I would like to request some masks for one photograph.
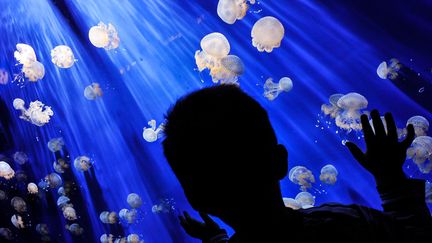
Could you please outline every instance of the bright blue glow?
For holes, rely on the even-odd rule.
[[[380,62],[395,57],[421,71],[426,69],[423,64],[427,59],[422,49],[410,46],[381,30],[379,23],[367,23],[374,35],[355,25],[344,7],[323,6],[313,1],[263,1],[253,6],[244,19],[227,26],[216,14],[216,4],[208,1],[140,0],[105,0],[76,0],[66,1],[76,25],[72,27],[50,0],[1,0],[0,49],[0,66],[11,73],[19,73],[12,54],[17,43],[30,44],[35,49],[38,60],[45,65],[46,74],[43,80],[20,87],[13,83],[0,87],[0,95],[7,103],[13,118],[12,131],[16,149],[27,152],[36,178],[42,178],[53,171],[54,156],[45,146],[51,138],[63,136],[72,158],[85,154],[95,161],[95,178],[102,188],[103,195],[90,195],[83,174],[76,171],[89,210],[78,214],[89,214],[93,226],[94,240],[107,231],[99,220],[99,211],[95,210],[92,203],[95,197],[103,197],[108,206],[107,211],[118,211],[127,206],[126,197],[131,192],[138,193],[143,200],[146,214],[140,223],[125,228],[125,233],[139,233],[146,242],[189,242],[179,225],[175,215],[153,215],[150,207],[162,198],[174,198],[178,210],[191,210],[178,183],[165,160],[159,142],[147,143],[142,137],[142,129],[152,119],[162,123],[165,112],[176,99],[189,92],[213,84],[207,72],[197,73],[194,54],[202,37],[211,32],[222,32],[231,43],[231,53],[241,57],[247,70],[240,78],[241,88],[260,102],[268,111],[279,139],[290,151],[290,166],[305,165],[318,177],[321,167],[331,162],[339,171],[338,181],[334,187],[315,185],[316,204],[332,201],[347,203],[360,203],[379,209],[380,202],[371,178],[351,157],[348,151],[341,143],[342,139],[356,139],[354,135],[336,135],[334,130],[315,128],[321,107],[332,93],[358,92],[368,99],[370,108],[393,112],[399,126],[403,126],[408,118],[419,114],[432,121],[431,114],[387,80],[381,80],[375,73]],[[285,37],[280,47],[269,54],[258,52],[251,44],[250,30],[258,19],[268,15],[276,16],[285,27]],[[18,118],[18,112],[12,108],[13,98],[21,98],[28,102],[38,99],[53,108],[54,115],[50,123],[40,128]],[[88,30],[100,21],[113,24],[119,32],[121,42],[119,49],[108,51],[91,46],[87,36]],[[293,79],[294,87],[290,93],[283,93],[272,103],[262,96],[264,81],[271,76],[276,81],[285,76]],[[71,46],[77,60],[71,69],[60,69],[51,63],[50,50],[59,44]],[[104,96],[94,101],[87,101],[83,95],[84,88],[94,82],[100,83]],[[285,178],[282,183],[284,196],[293,197],[298,193],[298,187]],[[410,161],[410,172],[417,177],[423,177]],[[316,193],[324,188],[327,194]]]

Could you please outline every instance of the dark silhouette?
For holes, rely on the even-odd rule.
[[[386,114],[388,134],[386,134],[378,111],[371,112],[375,133],[369,124],[368,117],[364,115],[361,119],[364,130],[367,149],[366,154],[352,143],[346,144],[352,154],[376,179],[377,187],[382,199],[384,212],[356,205],[327,204],[308,209],[293,210],[284,206],[280,189],[279,181],[286,176],[288,168],[288,153],[284,146],[277,143],[276,137],[266,112],[258,103],[235,86],[223,85],[204,89],[193,93],[179,100],[168,114],[165,133],[166,137],[163,143],[165,156],[181,184],[192,207],[201,213],[204,223],[191,218],[187,213],[180,217],[180,222],[188,234],[205,242],[310,242],[314,241],[347,242],[418,242],[431,240],[432,221],[425,203],[424,181],[407,179],[402,170],[402,165],[405,160],[407,148],[414,138],[413,126],[408,126],[408,134],[405,140],[399,144],[393,119],[390,114]],[[217,216],[229,225],[235,230],[235,235],[229,241],[226,233],[207,214]]]

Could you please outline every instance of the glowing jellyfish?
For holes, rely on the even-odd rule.
[[[57,200],[57,206],[60,208],[62,208],[68,205],[70,201],[70,198],[66,196],[60,196]]]
[[[36,82],[44,77],[45,73],[45,69],[43,64],[37,61],[34,62],[28,65],[24,65],[22,68],[22,72],[23,72],[25,77],[31,81],[34,82]]]
[[[90,28],[88,36],[90,41],[95,47],[99,48],[103,48],[106,50],[116,49],[119,45],[120,41],[117,30],[115,28],[110,22],[107,27],[103,22],[99,22],[97,26],[92,26],[94,27]]]
[[[310,208],[314,206],[315,202],[315,199],[313,195],[308,192],[299,192],[295,198],[295,199],[301,206],[304,209]]]
[[[299,202],[292,198],[283,198],[283,200],[285,207],[286,207],[296,210],[301,208],[301,206]]]
[[[249,7],[246,0],[219,0],[217,8],[217,13],[220,18],[226,23],[229,24],[234,24],[236,20],[240,20],[241,19],[245,16],[247,11]],[[252,4],[256,3],[255,2],[255,0],[251,0],[253,1],[248,1]]]
[[[296,166],[290,170],[289,173],[289,177],[290,181],[298,185],[300,185],[300,189],[305,192],[307,189],[312,187],[312,183],[315,183],[315,178],[310,170],[303,166]]]
[[[60,176],[56,173],[51,173],[45,177],[45,180],[50,188],[57,188],[61,186],[62,184],[62,180]]]
[[[139,195],[135,193],[130,193],[127,197],[127,203],[133,208],[137,208],[141,207],[142,203],[142,201]]]
[[[71,48],[65,45],[60,45],[55,47],[55,48],[51,50],[51,60],[57,67],[62,68],[68,68],[72,67],[75,62],[75,58]]]
[[[6,192],[5,192],[2,190],[0,190],[0,201],[5,200],[7,199],[7,195]]]
[[[74,208],[70,206],[67,206],[63,208],[63,215],[67,220],[72,221],[77,219],[76,212]]]
[[[216,83],[221,80],[221,83],[227,83],[236,84],[238,79],[238,76],[242,75],[244,72],[244,65],[240,58],[234,55],[229,55],[220,59],[220,65],[218,65],[211,69],[210,74],[212,76],[212,80],[215,84]]]
[[[120,209],[119,215],[120,219],[121,219],[128,222],[130,224],[134,223],[136,221],[137,217],[137,210],[135,209],[130,210],[126,209],[122,209],[121,211]]]
[[[83,234],[84,230],[79,224],[75,223],[74,224],[68,225],[65,226],[66,229],[73,234],[73,235],[78,236]]]
[[[48,149],[52,152],[54,153],[59,151],[63,148],[64,144],[64,141],[62,137],[60,137],[56,138],[50,139],[48,143],[47,144]]]
[[[41,235],[48,235],[49,233],[49,229],[47,224],[37,224],[35,230],[36,228],[36,232],[37,232]]]
[[[9,75],[7,71],[1,68],[0,69],[0,84],[5,85],[9,82]]]
[[[85,156],[78,156],[74,161],[74,166],[78,171],[83,172],[84,172],[91,168],[91,167],[93,163],[89,157]]]
[[[414,128],[416,137],[417,136],[426,136],[429,128],[429,123],[427,119],[422,116],[414,116],[410,118],[409,118],[406,124],[407,126],[410,124],[412,124]]]
[[[31,182],[31,184],[30,182],[27,186],[27,189],[30,194],[37,194],[38,192],[38,188],[36,184]]]
[[[54,114],[50,107],[45,105],[41,102],[37,100],[33,102],[31,102],[28,109],[25,108],[24,104],[25,104],[23,100],[18,98],[17,98],[13,100],[13,105],[15,109],[21,111],[21,113],[20,118],[33,124],[37,126],[42,126],[46,124],[50,121],[51,116]]]
[[[265,51],[269,53],[275,48],[280,47],[281,41],[284,36],[284,28],[281,22],[277,19],[270,16],[259,19],[253,26],[251,34],[253,46],[257,48],[261,52]]]
[[[162,137],[164,129],[164,125],[162,122],[156,129],[156,121],[154,120],[150,120],[147,124],[151,127],[144,127],[143,132],[143,138],[148,142],[155,142],[157,139]]]
[[[216,32],[208,34],[204,37],[203,38],[200,43],[201,49],[207,54],[212,56],[213,57],[220,58],[224,57],[228,55],[230,51],[230,45],[227,39],[223,34]]]
[[[14,177],[15,175],[15,171],[11,168],[9,164],[3,161],[0,161],[0,177],[2,177],[8,180]]]
[[[377,69],[377,74],[381,79],[385,79],[389,78],[389,79],[393,80],[397,78],[398,74],[397,72],[400,70],[401,66],[401,65],[397,59],[391,59],[388,65],[385,61],[381,63],[380,64]]]
[[[97,83],[92,83],[91,85],[87,86],[84,90],[84,97],[89,100],[94,100],[98,97],[101,97],[103,94],[102,89],[101,89],[99,84]]]
[[[432,183],[428,181],[426,181],[425,188],[425,194],[426,202],[432,204]]]
[[[264,95],[267,99],[271,101],[277,98],[280,93],[284,92],[288,92],[293,88],[293,84],[291,79],[287,77],[284,77],[279,80],[279,83],[274,83],[272,78],[268,78],[265,83],[264,86]]]
[[[127,237],[127,243],[140,243],[144,241],[141,241],[139,236],[136,234],[129,234]]]
[[[11,230],[7,228],[0,228],[0,236],[4,238],[4,239],[9,241],[13,239],[13,235]]]
[[[24,163],[28,162],[28,157],[24,152],[18,151],[13,154],[13,158],[15,162],[21,165],[26,164]]]
[[[112,234],[103,234],[102,236],[101,234],[100,241],[102,243],[113,243],[114,237]]]
[[[326,184],[333,185],[335,184],[337,180],[338,172],[336,168],[333,165],[329,164],[322,167],[319,178],[321,182],[325,183]]]
[[[407,153],[407,158],[412,159],[422,173],[426,174],[432,171],[432,137],[426,136],[420,136],[415,138],[410,148],[408,148]]]
[[[25,66],[28,66],[37,61],[35,52],[33,48],[29,45],[20,43],[16,45],[16,49],[18,49],[14,52],[14,56],[17,61],[21,64]]]
[[[61,158],[57,159],[59,160],[54,161],[53,166],[53,167],[56,172],[61,174],[65,172],[65,170],[69,168],[69,164],[65,159]]]
[[[336,124],[339,128],[344,129],[349,131],[354,130],[358,131],[362,130],[360,118],[361,114],[361,110],[367,108],[368,102],[365,97],[357,93],[349,93],[339,98],[337,102],[337,106],[341,108],[342,112],[335,117]]]
[[[19,213],[23,213],[27,211],[27,206],[25,201],[20,197],[13,197],[11,200],[11,206]]]
[[[102,223],[109,224],[113,224],[117,223],[118,219],[118,216],[116,212],[111,212],[105,211],[101,213],[99,217]]]
[[[23,220],[21,216],[17,214],[16,214],[11,217],[11,221],[14,226],[19,229],[21,229],[25,228],[25,225]]]
[[[342,110],[337,104],[338,100],[345,95],[341,94],[334,94],[329,97],[329,104],[324,104],[321,106],[321,110],[324,114],[329,116],[332,118],[336,118],[336,116],[338,116]]]

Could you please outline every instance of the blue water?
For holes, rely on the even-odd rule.
[[[211,32],[222,32],[231,43],[231,53],[239,56],[245,64],[246,72],[239,79],[240,87],[256,99],[267,109],[279,139],[289,150],[290,166],[305,165],[318,177],[321,166],[331,163],[339,170],[338,182],[332,187],[316,183],[312,191],[318,204],[326,202],[357,203],[380,209],[380,201],[371,176],[356,163],[342,143],[342,139],[351,139],[361,144],[356,134],[335,134],[336,129],[316,127],[321,105],[334,93],[359,92],[369,100],[369,108],[393,112],[399,127],[403,127],[407,119],[415,115],[422,115],[432,122],[432,113],[388,80],[381,80],[375,72],[380,62],[395,57],[431,82],[432,33],[431,2],[382,1],[374,7],[360,1],[329,1],[325,4],[314,1],[263,0],[253,6],[244,18],[233,25],[226,25],[216,14],[217,1],[167,0],[69,0],[59,8],[50,0],[0,0],[0,68],[6,69],[11,76],[19,71],[13,56],[16,43],[26,43],[34,48],[39,61],[45,65],[46,74],[42,81],[20,85],[10,82],[6,85],[0,85],[0,94],[7,104],[13,120],[11,129],[15,146],[7,155],[19,150],[28,154],[33,172],[40,179],[53,171],[52,164],[55,158],[45,145],[52,138],[62,136],[72,158],[85,154],[94,160],[95,174],[90,176],[101,185],[103,193],[99,195],[90,195],[83,173],[74,170],[83,196],[88,204],[87,211],[77,213],[89,215],[95,243],[107,229],[99,220],[99,211],[94,209],[92,201],[96,198],[103,198],[107,205],[106,211],[118,211],[127,206],[126,197],[131,192],[137,193],[143,198],[142,220],[130,226],[123,225],[126,234],[137,233],[147,242],[192,242],[177,223],[176,212],[168,214],[153,214],[150,207],[163,198],[174,199],[176,211],[191,210],[178,183],[163,156],[160,141],[149,143],[142,138],[143,127],[152,119],[162,123],[166,111],[175,100],[191,91],[212,85],[208,72],[199,73],[196,69],[194,54],[202,37]],[[250,30],[257,19],[269,15],[279,18],[285,28],[285,36],[280,47],[269,53],[259,53],[251,43]],[[12,108],[12,100],[22,97],[27,103],[37,99],[52,107],[54,115],[47,125],[40,127],[19,119],[19,113]],[[87,37],[88,30],[100,21],[113,24],[118,31],[121,41],[119,48],[109,51],[93,47]],[[270,102],[262,95],[264,81],[271,76],[277,80],[285,76],[291,77],[295,86],[291,92],[282,94],[274,101]],[[58,45],[69,45],[78,61],[70,69],[60,69],[51,63],[50,50]],[[83,95],[84,88],[94,82],[99,83],[104,92],[103,97],[94,101],[86,100]],[[286,179],[281,182],[284,196],[293,197],[299,192],[298,187]],[[411,176],[431,179],[431,175],[422,175],[409,160],[407,171]],[[73,241],[65,231],[65,241]]]

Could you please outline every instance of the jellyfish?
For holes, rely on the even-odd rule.
[[[22,68],[22,72],[27,79],[32,82],[36,82],[42,79],[45,75],[45,69],[43,64],[37,61],[34,62],[28,65],[24,65]]]
[[[162,122],[156,129],[156,121],[154,120],[150,120],[147,124],[151,127],[144,127],[143,132],[143,138],[148,142],[155,142],[157,139],[162,137],[164,129],[164,125]]]
[[[429,128],[429,123],[427,119],[425,117],[421,116],[414,116],[410,118],[409,118],[406,124],[407,126],[410,124],[412,124],[414,128],[416,137],[417,136],[426,136]]]
[[[74,161],[74,166],[78,171],[83,172],[87,171],[91,167],[93,163],[89,157],[85,156],[78,156]]]
[[[259,52],[265,51],[269,53],[275,48],[280,47],[281,41],[284,36],[284,28],[281,22],[277,19],[270,16],[259,19],[253,26],[251,34],[253,46],[257,48]]]
[[[9,164],[3,161],[0,161],[0,177],[2,177],[8,180],[14,177],[15,175],[15,171],[11,168]]]
[[[60,176],[56,173],[52,173],[48,175],[47,175],[44,180],[47,182],[49,187],[52,188],[57,188],[61,186],[62,184],[62,180]]]
[[[16,214],[11,217],[11,221],[14,226],[19,229],[24,229],[25,227],[25,226],[24,222],[21,216],[17,214]]]
[[[130,193],[127,197],[127,203],[133,208],[137,208],[141,207],[142,203],[142,201],[139,195],[135,193]]]
[[[53,167],[55,171],[56,172],[60,174],[64,173],[66,168],[69,168],[69,166],[64,159],[60,158],[58,160],[53,162]]]
[[[53,114],[53,112],[49,106],[45,106],[42,102],[38,101],[38,100],[31,102],[28,109],[25,108],[25,102],[21,99],[17,98],[13,100],[13,105],[15,109],[21,111],[21,113],[20,118],[33,124],[37,126],[42,126],[48,123],[50,119]]]
[[[301,206],[304,209],[310,208],[314,206],[315,202],[315,199],[313,195],[308,192],[299,192],[295,198],[295,199]]]
[[[74,235],[77,236],[82,235],[84,231],[84,230],[79,224],[75,223],[74,223],[70,225],[66,225],[65,228]]]
[[[432,137],[426,136],[420,136],[415,138],[409,149],[408,147],[407,154],[407,158],[412,159],[422,173],[426,174],[432,171]]]
[[[361,114],[360,110],[367,108],[368,102],[365,97],[357,93],[349,93],[339,98],[337,102],[337,106],[341,108],[342,112],[337,115],[335,120],[338,127],[349,131],[354,130],[358,131],[362,129],[360,118]]]
[[[326,184],[333,185],[335,184],[337,180],[338,172],[336,168],[333,165],[329,164],[322,167],[319,178],[321,182],[325,183]]]
[[[50,139],[48,143],[47,144],[48,149],[52,152],[54,153],[59,151],[63,148],[64,144],[64,141],[62,137],[58,137],[56,138]]]
[[[114,224],[118,221],[118,217],[116,212],[113,212],[103,211],[100,215],[99,217],[102,223],[109,224]]]
[[[337,104],[338,100],[343,96],[345,95],[341,94],[334,94],[329,97],[329,104],[324,104],[321,106],[321,110],[325,115],[329,115],[332,118],[336,118],[336,116],[338,116],[342,110]]]
[[[4,69],[0,68],[0,84],[4,85],[8,84],[9,80],[9,76],[8,72]]]
[[[241,19],[245,16],[247,11],[249,7],[246,0],[219,0],[217,8],[217,13],[218,15],[225,23],[230,24],[234,24],[236,20],[240,20]],[[250,3],[253,4],[255,3],[255,0],[251,0]]]
[[[127,243],[140,243],[144,241],[141,241],[139,236],[136,234],[129,234],[127,237]]]
[[[57,206],[60,208],[62,208],[68,205],[70,201],[70,198],[66,196],[60,196],[57,200]]]
[[[27,185],[27,189],[30,194],[37,194],[38,192],[38,188],[36,184],[32,182]]]
[[[161,213],[169,213],[175,211],[175,204],[174,200],[169,198],[161,199],[159,203],[152,206],[152,212],[156,214]]]
[[[16,49],[17,49],[14,53],[14,57],[16,60],[17,61],[24,66],[28,66],[37,61],[35,52],[33,48],[30,45],[19,43],[16,45]]]
[[[112,234],[103,234],[100,238],[100,242],[103,243],[113,243],[114,237]]]
[[[124,238],[119,238],[114,241],[114,243],[127,243],[127,238],[123,237]]]
[[[19,213],[23,213],[27,211],[27,206],[25,201],[20,197],[13,197],[11,200],[11,206]]]
[[[119,215],[120,219],[127,221],[130,224],[134,223],[136,221],[137,217],[137,210],[135,209],[130,210],[126,209],[122,209],[121,211],[120,209]]]
[[[51,60],[57,67],[62,68],[68,68],[72,67],[75,61],[75,58],[71,48],[65,45],[60,45],[55,47],[55,48],[51,50]]]
[[[385,79],[389,78],[389,79],[393,80],[397,78],[398,74],[397,72],[400,70],[401,66],[401,65],[398,60],[393,58],[393,59],[390,60],[389,65],[385,61],[381,63],[380,64],[377,69],[377,74],[381,79]]]
[[[74,208],[70,206],[67,206],[63,208],[63,215],[67,220],[72,221],[77,219],[76,212]]]
[[[238,76],[241,76],[244,72],[244,65],[240,58],[234,55],[229,55],[220,59],[220,65],[218,65],[211,69],[210,74],[212,76],[212,80],[215,84],[216,83],[221,80],[221,83],[225,83],[236,84],[238,79]]]
[[[9,241],[13,239],[13,235],[11,230],[7,228],[0,228],[0,236],[7,240],[9,240]]]
[[[293,88],[293,84],[291,79],[287,77],[284,77],[279,80],[279,83],[274,83],[272,78],[268,78],[265,83],[264,86],[264,97],[271,101],[277,98],[280,93],[284,92],[288,92]]]
[[[25,164],[28,160],[28,156],[23,152],[18,151],[14,153],[13,156],[14,161],[20,165],[21,165]]]
[[[0,190],[0,201],[5,200],[7,199],[7,195],[6,192],[5,192],[2,190]]]
[[[84,97],[88,100],[94,100],[98,97],[101,97],[103,94],[102,89],[101,89],[99,84],[97,83],[92,83],[91,85],[87,86],[84,90]]]
[[[283,198],[283,200],[285,207],[286,207],[296,210],[301,208],[301,206],[299,202],[292,198]]]
[[[426,181],[425,188],[425,194],[426,202],[430,204],[432,204],[432,183],[428,181]]]
[[[315,178],[310,170],[303,166],[296,166],[290,170],[289,173],[289,177],[290,181],[298,185],[300,185],[300,189],[305,192],[307,189],[312,187],[312,183],[315,183]]]
[[[48,235],[49,233],[49,229],[47,225],[48,224],[37,224],[35,230],[36,228],[36,232],[37,232],[41,235]]]
[[[224,57],[228,55],[230,51],[230,45],[226,37],[222,34],[217,32],[213,32],[203,37],[200,43],[201,49],[207,54],[212,56],[213,57],[220,58]]]
[[[99,22],[97,26],[92,26],[94,27],[90,28],[88,36],[90,41],[95,47],[99,48],[103,48],[106,50],[116,49],[119,45],[120,41],[117,30],[115,28],[110,22],[107,27],[103,22]]]

